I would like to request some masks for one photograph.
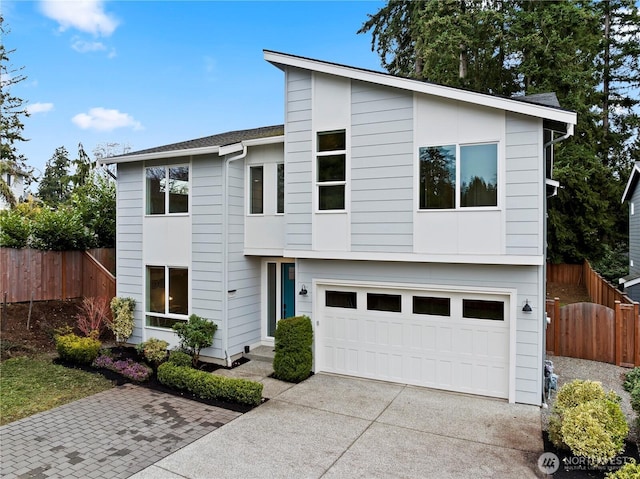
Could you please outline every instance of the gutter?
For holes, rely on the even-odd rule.
[[[567,131],[565,134],[557,138],[551,140],[543,145],[543,152],[545,164],[546,164],[546,155],[547,147],[551,146],[555,144],[563,141],[568,138],[574,134],[574,125],[569,123],[566,125],[568,126]],[[545,184],[554,187],[554,193],[550,196],[552,197],[557,195],[558,188],[560,187],[560,183],[557,181],[550,178],[545,178]],[[551,167],[551,171],[553,171],[553,156],[551,160],[552,162]]]
[[[230,293],[229,286],[229,261],[228,257],[229,243],[228,235],[229,223],[229,163],[246,158],[247,152],[247,145],[243,142],[239,143],[219,148],[219,156],[225,156],[234,153],[240,152],[239,154],[230,157],[226,157],[223,164],[223,193],[222,197],[223,205],[222,234],[222,321],[222,329],[224,332],[222,339],[222,346],[225,356],[227,367],[231,367],[232,363],[230,355],[228,353],[228,298]]]

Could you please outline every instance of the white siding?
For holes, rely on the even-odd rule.
[[[353,81],[351,96],[351,250],[375,252],[411,252],[413,248],[413,228],[412,224],[413,206],[413,98],[411,94],[399,90]]]
[[[297,260],[297,288],[302,284],[311,285],[314,279],[351,281],[358,282],[403,283],[414,285],[428,285],[490,289],[517,289],[516,311],[515,398],[516,402],[538,405],[541,403],[542,371],[542,359],[539,345],[542,323],[540,318],[544,310],[544,298],[540,297],[538,279],[542,273],[540,267],[532,266],[461,265],[425,263],[427,264],[334,261],[327,260]],[[313,318],[313,301],[323,301],[323,298],[313,298],[313,289],[309,288],[309,295],[297,297],[297,314],[305,314]],[[533,309],[533,313],[523,313],[521,310],[527,298]]]
[[[143,274],[142,247],[143,196],[143,175],[141,163],[133,164],[118,164],[117,169],[117,222],[116,233],[117,297],[130,297],[136,300],[135,316],[135,328],[128,342],[137,343],[142,342],[142,332],[144,288]]]
[[[542,155],[542,127],[541,120],[516,114],[508,114],[506,120],[506,253],[516,255],[543,255],[543,195],[545,191],[544,182],[544,165]]]
[[[311,222],[312,204],[312,137],[311,108],[312,104],[311,73],[291,68],[286,71],[285,80],[286,89],[285,94],[285,168],[286,172],[285,199],[285,248],[293,250],[310,250],[312,243],[312,226]]]

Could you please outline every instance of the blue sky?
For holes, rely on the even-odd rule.
[[[15,49],[10,58],[13,67],[23,66],[27,80],[15,86],[12,93],[28,102],[31,116],[25,120],[25,136],[31,140],[20,145],[19,150],[39,173],[59,145],[66,147],[72,160],[77,157],[77,146],[80,141],[91,157],[96,146],[112,143],[129,146],[132,151],[233,130],[283,123],[283,73],[264,61],[262,50],[268,49],[381,71],[379,59],[370,49],[371,36],[355,34],[370,13],[376,13],[385,3],[377,1],[256,1],[35,1],[2,0],[0,4],[9,32],[2,40],[8,50]]]

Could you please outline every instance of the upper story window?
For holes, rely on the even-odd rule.
[[[285,177],[285,164],[277,164],[277,206],[276,213],[280,214],[284,214],[284,199]]]
[[[264,166],[252,166],[250,169],[250,214],[264,214],[264,200],[263,196],[264,188]]]
[[[345,130],[336,130],[338,131],[319,132],[317,135],[317,185],[318,209],[323,211],[330,210],[345,210],[345,204],[346,172],[346,134]]]
[[[419,186],[420,193],[419,204],[419,209],[449,209],[473,207],[497,207],[498,192],[497,173],[498,168],[497,149],[497,143],[488,144],[460,145],[452,145],[428,147],[420,147],[419,152],[420,167]]]
[[[11,187],[12,185],[12,175],[9,173],[7,173],[6,178],[6,182],[7,186]]]
[[[189,203],[189,166],[183,165],[178,166],[170,166],[146,167],[146,215],[159,215],[181,213],[188,213]]]

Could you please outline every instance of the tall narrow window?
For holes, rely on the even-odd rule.
[[[317,174],[318,210],[345,210],[345,204],[346,172],[346,135],[345,130],[337,130],[339,131],[319,132],[317,138]]]
[[[152,167],[146,169],[146,190],[147,202],[146,213],[150,215],[161,214],[165,214],[165,195],[164,191],[165,179],[165,167]]]
[[[497,144],[485,144],[481,145],[460,146],[460,206],[465,207],[497,206]]]
[[[440,209],[455,208],[456,184],[456,145],[447,146],[420,148],[419,152],[420,168],[420,209]]]
[[[285,173],[284,168],[285,170],[285,164],[278,164],[277,167],[277,210],[276,212],[280,214],[284,212],[284,203]]]
[[[188,213],[189,179],[189,168],[185,166],[178,167],[169,167],[169,186],[168,190],[169,196],[168,200],[169,204],[169,213]]]
[[[263,214],[263,176],[264,170],[263,166],[254,166],[250,168],[250,214]]]

